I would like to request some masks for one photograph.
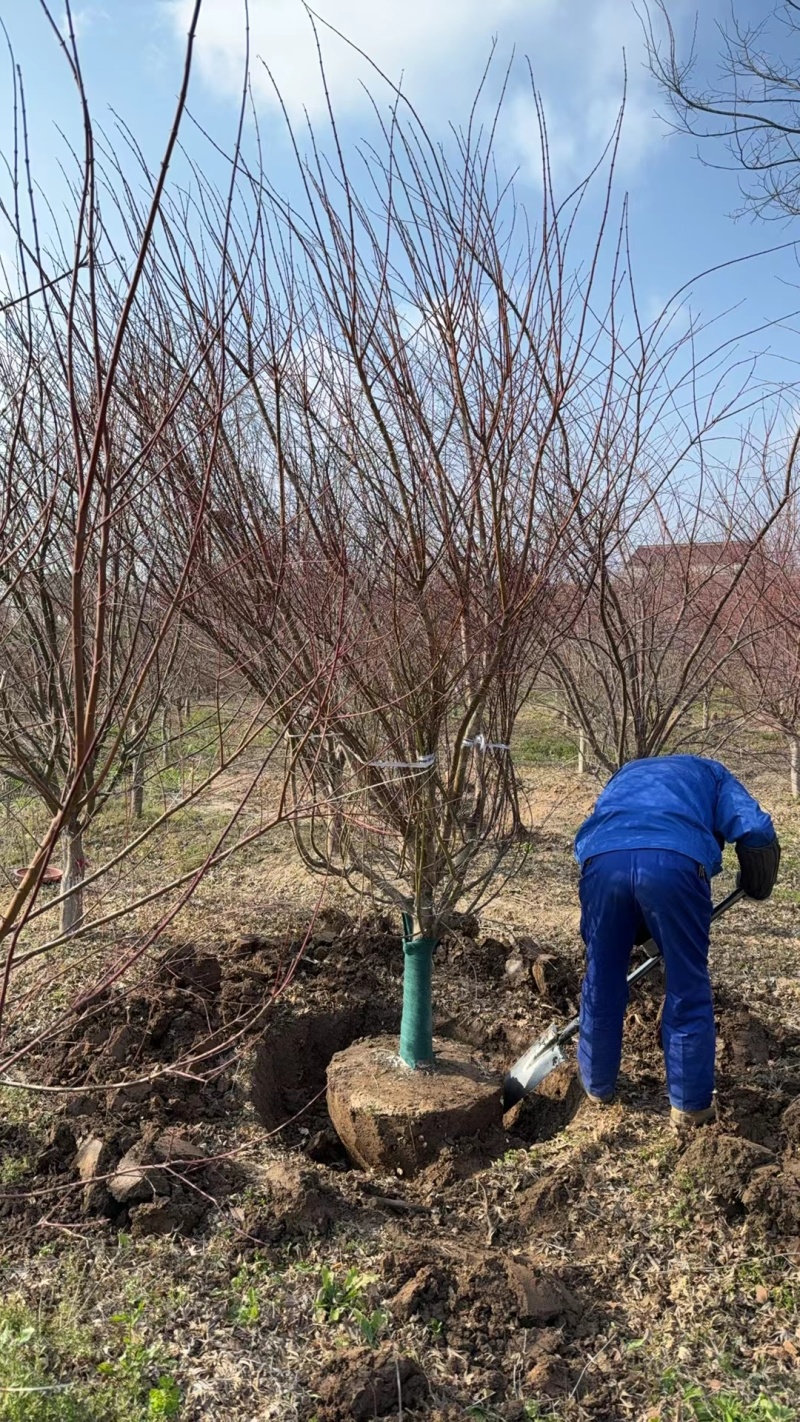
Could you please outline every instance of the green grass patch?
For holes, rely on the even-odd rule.
[[[575,742],[554,730],[550,733],[544,732],[539,734],[523,736],[514,747],[517,759],[524,764],[562,764],[574,762],[578,756]]]
[[[681,1378],[674,1369],[669,1369],[662,1378],[662,1394],[678,1402],[680,1417],[687,1422],[795,1422],[797,1411],[779,1400],[760,1391],[749,1397],[728,1391],[719,1386],[704,1386]]]
[[[39,1316],[20,1301],[0,1303],[0,1422],[156,1422],[180,1416],[181,1398],[178,1384],[167,1370],[168,1362],[159,1344],[146,1342],[141,1324],[144,1305],[111,1317],[108,1336],[100,1342],[88,1328],[78,1326],[65,1314],[59,1313],[48,1319]]]

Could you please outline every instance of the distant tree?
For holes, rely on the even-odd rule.
[[[738,638],[728,669],[729,688],[748,720],[757,722],[784,737],[788,747],[790,794],[796,798],[800,795],[800,533],[795,509],[790,509],[780,523],[766,549],[764,559],[753,568],[742,590],[742,601],[746,608],[745,635]]]
[[[610,451],[608,483],[574,533],[567,559],[568,576],[561,594],[567,617],[572,598],[576,608],[569,637],[550,646],[546,666],[565,714],[579,741],[579,770],[588,759],[597,768],[611,773],[628,760],[696,746],[723,728],[709,725],[708,705],[714,688],[730,680],[732,661],[751,636],[752,590],[757,570],[762,570],[769,534],[792,501],[797,487],[796,448],[791,448],[784,469],[755,490],[749,472],[749,450],[745,449],[741,471],[721,470],[715,483],[706,465],[705,475],[677,480],[677,473],[698,451],[714,427],[713,419],[707,427],[688,430],[686,446],[674,445],[670,453],[676,466],[657,481],[650,470],[646,478]],[[703,719],[698,727],[694,713],[699,705]]]

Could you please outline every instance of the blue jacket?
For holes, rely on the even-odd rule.
[[[630,761],[617,771],[599,796],[591,814],[578,831],[575,843],[575,855],[581,865],[592,856],[619,849],[671,849],[703,864],[709,877],[721,871],[721,851],[726,842],[741,843],[750,849],[770,844],[775,834],[771,818],[741,784],[720,762],[692,755],[675,755]]]

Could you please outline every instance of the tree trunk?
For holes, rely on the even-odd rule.
[[[145,757],[144,746],[141,742],[134,753],[132,766],[131,801],[132,816],[136,819],[142,818],[143,806],[145,782]]]
[[[164,704],[161,714],[160,723],[161,748],[162,768],[168,769],[171,762],[171,752],[169,722],[169,709],[168,704]]]
[[[710,692],[705,692],[702,699],[702,731],[708,731],[710,722]]]
[[[184,738],[184,719],[183,712],[184,702],[183,698],[178,698],[176,703],[177,719],[177,751],[178,749],[177,761],[180,778],[180,792],[184,793],[185,779]]]
[[[795,798],[800,797],[800,736],[794,735],[790,737],[790,783],[791,795]]]
[[[579,729],[578,757],[578,764],[577,769],[579,775],[584,775],[586,767],[586,753],[585,735],[583,729]]]
[[[79,821],[71,821],[66,828],[63,841],[63,868],[61,889],[64,893],[77,885],[81,886],[61,904],[61,933],[71,933],[82,924],[84,914],[83,907],[83,891],[82,886],[86,864],[83,845],[83,829]]]

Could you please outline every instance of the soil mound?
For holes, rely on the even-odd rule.
[[[746,1139],[728,1134],[710,1126],[697,1131],[695,1138],[681,1157],[681,1170],[710,1190],[723,1206],[730,1207],[740,1204],[749,1179],[757,1168],[772,1164],[774,1157],[769,1150]]]
[[[26,1159],[28,1169],[0,1193],[0,1216],[34,1223],[58,1191],[60,1220],[94,1217],[140,1233],[195,1230],[213,1203],[242,1185],[242,1172],[234,1163],[212,1163],[223,1131],[229,1133],[248,1106],[231,1044],[250,1054],[249,1090],[257,1118],[301,1172],[290,1186],[264,1178],[262,1206],[245,1222],[244,1233],[267,1243],[328,1231],[344,1206],[339,1186],[350,1165],[331,1126],[325,1102],[325,1072],[332,1057],[358,1039],[399,1030],[402,964],[399,926],[385,917],[359,924],[332,909],[310,925],[294,921],[272,936],[253,935],[208,951],[185,943],[169,945],[134,991],[101,993],[62,1034],[31,1057],[29,1069],[39,1082],[71,1088],[47,1132],[3,1126],[0,1154]],[[779,1231],[794,1231],[800,1071],[790,1040],[728,991],[719,996],[721,1130],[703,1134],[707,1140],[726,1138],[736,1145],[699,1145],[683,1166],[707,1178],[719,1207]],[[545,1027],[577,1005],[581,963],[540,942],[479,937],[473,927],[450,935],[438,951],[435,969],[438,1035],[479,1049],[492,1069],[501,1072]],[[482,1138],[447,1148],[417,1176],[416,1195],[429,1208],[445,1197],[457,1204],[462,1184],[506,1152],[557,1137],[580,1114],[584,1100],[574,1067],[565,1064]],[[655,975],[636,990],[625,1027],[625,1100],[663,1112],[663,1075],[658,1030],[662,988]],[[531,1229],[547,1219],[556,1227],[585,1193],[592,1172],[574,1161],[525,1186],[514,1206]],[[186,1151],[181,1165],[154,1157],[154,1143],[169,1130],[178,1132]]]
[[[315,1417],[320,1422],[369,1422],[376,1418],[412,1413],[427,1401],[429,1391],[425,1374],[415,1360],[409,1357],[396,1357],[389,1349],[374,1353],[366,1348],[347,1349],[313,1384],[312,1392],[316,1394],[316,1404],[305,1415]]]

